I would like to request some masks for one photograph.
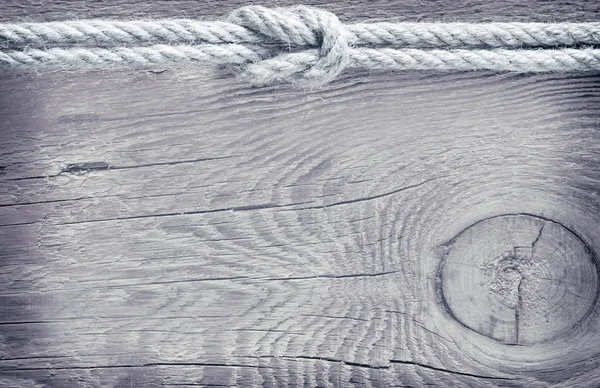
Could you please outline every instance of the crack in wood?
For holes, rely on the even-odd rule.
[[[33,371],[56,370],[85,370],[106,369],[129,368],[145,368],[158,367],[181,366],[212,367],[252,368],[267,369],[274,369],[274,368],[265,366],[257,365],[234,364],[220,363],[185,362],[153,362],[151,363],[129,364],[99,365],[78,366],[52,367],[47,368],[41,367],[17,367],[8,369],[0,368],[0,372],[3,371],[7,372],[12,370],[23,371]]]
[[[229,363],[189,362],[150,362],[152,363],[129,364],[99,365],[75,365],[63,367],[59,366],[46,368],[42,367],[15,367],[8,369],[0,367],[0,371],[7,371],[11,370],[24,371],[65,370],[86,370],[105,369],[128,368],[144,368],[157,367],[180,366],[215,367],[249,368],[268,369],[278,369],[271,366],[240,364]],[[349,361],[326,357],[304,356],[273,356],[266,355],[262,356],[254,356],[248,358],[265,358],[282,359],[291,361],[300,360],[306,360],[337,363],[353,367],[373,369],[390,369],[391,365],[375,365]],[[482,379],[512,381],[518,381],[518,379],[505,377],[489,376],[468,373],[441,368],[417,362],[393,359],[389,359],[389,364],[398,364],[415,366],[439,372]]]
[[[332,316],[328,315],[312,314],[299,314],[302,316],[312,317],[316,317],[332,319],[343,319],[361,321],[366,322],[370,322],[370,320],[361,318],[342,316]]]
[[[382,198],[396,194],[405,191],[412,189],[418,188],[436,180],[447,178],[449,176],[439,176],[421,182],[416,184],[410,185],[391,191],[371,196],[358,198],[354,199],[341,201],[329,204],[309,207],[304,207],[300,209],[292,209],[295,210],[312,210],[321,209],[339,206],[358,203],[372,200]]]
[[[544,229],[547,223],[547,221],[543,223],[542,227],[541,227],[537,236],[533,242],[532,241],[531,247],[533,251],[535,248],[536,243],[537,244],[541,237]]]
[[[64,174],[86,174],[91,172],[104,171],[114,171],[141,168],[165,166],[173,166],[183,164],[188,164],[200,162],[224,160],[225,159],[239,158],[242,155],[233,155],[229,156],[200,158],[194,159],[149,163],[134,165],[112,165],[106,162],[89,162],[73,163],[65,165],[58,173],[41,176],[35,176],[12,178],[5,179],[8,181],[14,181],[35,180],[42,179],[46,180],[58,177]]]
[[[145,320],[173,320],[188,319],[192,320],[197,319],[212,319],[233,318],[240,315],[207,315],[185,316],[167,316],[157,317],[138,315],[116,315],[114,316],[89,316],[56,318],[43,320],[17,321],[4,321],[0,322],[0,325],[13,325],[50,324],[74,321],[80,321],[115,320],[119,321],[123,320],[128,321],[142,318]]]
[[[339,279],[352,278],[371,277],[375,277],[382,276],[399,273],[399,269],[394,271],[392,271],[373,273],[345,274],[343,275],[319,275],[299,277],[293,277],[271,278],[263,278],[259,280],[276,281],[274,280],[281,281],[310,280],[313,279]]]
[[[517,303],[515,307],[515,344],[519,344],[520,319],[523,306],[523,301],[522,288],[523,282],[525,278],[524,278],[523,274],[519,273],[521,274],[521,278],[518,285],[517,290]]]
[[[174,217],[188,215],[194,215],[227,212],[239,212],[256,210],[277,209],[283,209],[311,202],[299,202],[297,203],[292,203],[280,205],[274,204],[261,204],[233,207],[213,209],[209,210],[191,211],[167,213],[160,213],[122,217],[109,218],[105,219],[87,220],[68,222],[58,223],[55,225],[68,225],[92,223],[102,222],[117,221],[142,219],[151,218],[170,217]]]
[[[436,367],[421,363],[412,361],[398,360],[392,359],[389,363],[396,364],[412,365],[428,369],[438,371],[440,372],[453,374],[470,377],[485,379],[496,380],[517,381],[517,379],[508,377],[488,376],[475,374],[463,372],[455,371],[443,368]]]

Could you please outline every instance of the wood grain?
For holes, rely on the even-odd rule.
[[[175,68],[160,72],[91,71],[2,76],[0,80],[0,357],[0,386],[49,387],[257,386],[508,387],[594,387],[600,383],[598,305],[593,299],[583,323],[564,328],[547,340],[511,345],[477,332],[455,319],[439,301],[438,271],[452,239],[477,222],[502,215],[532,215],[558,223],[574,233],[591,252],[600,251],[599,130],[600,77],[596,75],[519,75],[483,73],[348,74],[325,90],[306,91],[284,86],[252,88],[221,72],[199,68]],[[323,5],[348,19],[539,20],[593,20],[598,16],[596,2],[538,2],[524,7],[512,2],[476,2],[433,3],[335,2]],[[147,7],[128,2],[8,2],[4,4],[2,19],[54,20],[69,17],[215,17],[226,14],[239,3],[151,2]],[[595,285],[581,276],[575,289],[589,293]]]
[[[533,216],[521,214],[500,216],[480,221],[459,234],[447,247],[447,252],[438,274],[439,291],[444,305],[453,317],[471,329],[491,338],[513,345],[526,345],[548,341],[570,332],[578,325],[590,325],[585,320],[598,300],[598,276],[597,259],[584,242],[573,233],[558,223]]]
[[[371,20],[450,21],[542,21],[546,22],[571,21],[596,21],[600,6],[597,2],[577,0],[558,0],[554,1],[534,0],[524,2],[517,0],[488,1],[482,0],[454,0],[450,3],[433,0],[405,0],[400,3],[388,0],[373,0],[368,2],[357,0],[336,1],[316,0],[305,0],[302,4],[324,8],[336,13],[342,20],[367,19]],[[140,4],[130,0],[72,0],[67,3],[59,0],[52,0],[41,2],[34,0],[3,0],[3,11],[0,17],[0,21],[26,20],[31,21],[46,21],[88,18],[111,18],[115,19],[154,18],[190,18],[211,20],[219,17],[224,18],[235,8],[246,5],[249,1],[231,0],[212,2],[200,2],[192,0],[153,0]],[[269,1],[259,2],[267,7],[297,5],[299,2],[289,0]]]

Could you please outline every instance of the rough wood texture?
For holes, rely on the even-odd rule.
[[[597,302],[598,290],[598,276],[597,259],[584,242],[570,231],[558,223],[527,215],[509,215],[490,218],[477,223],[460,234],[449,246],[438,275],[441,300],[455,319],[481,334],[508,344],[525,345],[548,341],[572,331],[578,325],[590,325],[585,320]]]
[[[596,254],[599,250],[600,77],[596,75],[536,76],[481,73],[434,74],[414,73],[381,75],[351,74],[322,91],[299,91],[287,86],[251,88],[220,72],[187,67],[158,73],[131,71],[63,72],[14,76],[3,74],[0,86],[0,387],[297,386],[418,386],[596,387],[600,382],[600,341]],[[555,245],[576,264],[563,280],[555,273],[562,257],[551,256],[540,272],[574,284],[570,288],[556,280],[536,289],[541,304],[526,298],[513,277],[526,271],[498,263],[497,276],[476,270],[475,276],[492,276],[490,284],[506,283],[507,289],[489,298],[512,306],[510,324],[488,322],[477,332],[465,320],[479,316],[451,314],[467,298],[444,302],[442,295],[480,293],[480,288],[442,276],[441,265],[460,249],[467,253],[487,244],[478,239],[457,245],[462,232],[504,214],[524,241],[508,244],[506,249],[540,244],[544,251]],[[600,3],[594,2],[335,2],[322,5],[349,20],[369,18],[415,20],[597,20]],[[221,17],[240,4],[232,0],[217,5],[193,1],[120,2],[3,2],[1,20],[52,20],[75,17]],[[523,322],[534,322],[547,312],[550,319],[518,341],[489,330],[513,325],[520,294]],[[493,222],[486,225],[487,239],[507,241],[511,235]],[[579,308],[566,289],[583,297],[586,308]],[[540,237],[537,224],[546,225]]]

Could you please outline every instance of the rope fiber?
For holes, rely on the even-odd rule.
[[[42,23],[0,23],[0,69],[30,70],[45,67],[67,67],[162,66],[187,62],[195,62],[215,66],[224,65],[242,79],[257,85],[279,82],[291,82],[307,87],[324,85],[334,80],[348,67],[372,70],[428,70],[443,71],[490,70],[502,72],[559,72],[600,70],[600,34],[600,23],[372,23],[342,24],[332,12],[306,6],[272,9],[259,6],[245,6],[233,11],[227,21],[166,20],[131,21],[86,20]]]

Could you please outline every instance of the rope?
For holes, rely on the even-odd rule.
[[[144,66],[160,65],[189,62],[207,63],[217,65],[239,65],[247,63],[260,61],[266,54],[266,50],[259,47],[252,47],[234,44],[222,45],[181,46],[158,45],[147,47],[86,48],[60,48],[38,49],[26,49],[22,51],[14,51],[0,52],[0,64],[5,68],[21,69],[36,68],[46,66],[77,67],[104,67],[113,65]]]
[[[45,66],[86,67],[104,67],[112,65],[147,66],[191,62],[227,65],[242,65],[240,77],[254,84],[265,84],[275,81],[293,82],[298,74],[317,70],[317,64],[322,58],[318,50],[313,49],[295,53],[284,53],[273,58],[261,60],[261,52],[267,52],[257,47],[253,49],[243,45],[231,44],[225,46],[212,45],[192,46],[179,46],[157,45],[149,47],[85,48],[73,48],[29,49],[22,51],[0,52],[0,61],[4,66],[19,69]],[[567,67],[574,71],[600,70],[600,49],[519,50],[496,49],[492,50],[467,50],[463,49],[445,50],[396,49],[384,48],[355,48],[347,50],[349,62],[346,68],[376,70],[427,70],[446,71],[489,70],[501,72],[561,72]]]
[[[314,46],[319,44],[318,27],[318,15],[327,12],[303,7],[295,7],[287,9],[271,9],[260,6],[246,6],[233,11],[228,22],[183,20],[115,21],[90,20],[40,23],[0,24],[0,45],[41,46],[64,44],[136,44],[175,43],[196,44],[204,43],[217,44],[231,43],[250,44],[277,42],[293,44],[297,46]],[[485,23],[479,24],[457,23],[361,23],[342,26],[348,33],[348,44],[352,46],[380,46],[384,45],[426,47],[488,47],[492,48],[511,47],[546,47],[600,44],[600,23]]]
[[[585,46],[600,45],[600,23],[502,23],[480,24],[454,23],[364,23],[344,25],[330,12],[311,7],[299,6],[282,9],[271,9],[260,6],[245,6],[234,11],[227,22],[221,21],[206,22],[189,20],[113,21],[90,20],[43,23],[0,24],[0,41],[6,49],[0,51],[0,69],[31,69],[51,66],[64,67],[150,66],[189,62],[228,66],[242,79],[258,85],[277,81],[292,82],[306,86],[318,86],[332,81],[347,68],[359,68],[373,70],[481,70],[530,72],[600,71],[600,49]]]
[[[504,49],[486,50],[467,50],[463,49],[447,50],[394,49],[384,48],[360,48],[349,50],[350,63],[349,68],[374,70],[413,70],[458,71],[489,70],[503,72],[507,71],[524,73],[563,72],[567,68],[573,71],[581,71],[600,70],[600,49],[523,50],[508,50]],[[255,85],[265,85],[276,81],[295,82],[297,74],[301,74],[312,68],[319,58],[319,54],[315,49],[295,54],[282,54],[277,57],[246,66],[239,77]]]

